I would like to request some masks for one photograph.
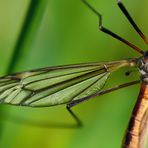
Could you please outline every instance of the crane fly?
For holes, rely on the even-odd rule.
[[[99,29],[103,32],[124,43],[139,53],[141,56],[137,58],[133,58],[125,60],[114,61],[110,62],[100,62],[84,64],[70,65],[43,68],[24,72],[17,73],[10,75],[5,76],[0,78],[0,104],[9,104],[22,106],[37,107],[46,107],[64,104],[66,104],[67,109],[72,116],[76,121],[79,127],[82,124],[81,121],[71,109],[73,107],[85,101],[93,98],[116,90],[125,87],[137,84],[137,83],[141,82],[141,86],[139,96],[136,104],[133,110],[125,136],[123,139],[122,148],[144,148],[145,142],[146,140],[144,139],[147,133],[148,113],[148,51],[144,51],[128,41],[109,30],[102,25],[102,15],[89,4],[86,0],[81,0],[99,17]],[[113,72],[125,66],[130,67],[136,67],[139,71],[141,76],[139,80],[130,82],[123,84],[118,85],[112,88],[109,88],[105,90],[103,88],[111,74]],[[133,20],[121,0],[118,0],[117,4],[130,23],[146,44],[148,44],[148,40]]]

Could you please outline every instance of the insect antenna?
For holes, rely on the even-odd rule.
[[[101,14],[85,0],[82,0],[83,3],[97,15],[99,19],[99,27],[100,31],[101,31],[107,34],[120,41],[127,45],[136,51],[143,55],[144,53],[145,52],[133,44],[123,38],[109,30],[110,29],[105,28],[102,24],[102,14]]]
[[[148,40],[146,36],[145,36],[137,25],[134,21],[125,7],[121,1],[122,0],[118,0],[117,2],[119,7],[125,16],[133,27],[138,34],[139,34],[146,44],[148,44]]]

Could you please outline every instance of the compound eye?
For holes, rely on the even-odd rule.
[[[145,63],[148,62],[148,52],[147,50],[144,54],[144,61]]]
[[[145,63],[148,63],[148,51],[145,51],[143,57],[144,57],[143,60]]]
[[[145,51],[144,54],[144,58],[148,58],[148,51]]]

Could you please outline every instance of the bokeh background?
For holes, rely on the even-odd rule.
[[[103,33],[98,31],[98,18],[79,0],[50,0],[34,1],[26,0],[22,1],[18,0],[13,0],[6,1],[0,0],[0,72],[1,76],[9,73],[33,69],[43,67],[68,64],[79,63],[125,59],[138,56],[137,53],[125,45]],[[65,105],[46,108],[33,108],[4,105],[0,105],[0,147],[3,148],[74,148],[119,148],[121,144],[128,121],[139,91],[139,84],[131,87],[125,88],[109,94],[101,96],[74,107],[73,109],[83,122],[84,126],[81,128],[72,128],[72,126],[62,126],[65,124],[75,124],[73,120],[65,108]],[[134,43],[143,49],[147,49],[145,44],[135,32],[119,9],[115,0],[88,0],[92,5],[103,14],[103,19],[104,26],[108,28]],[[136,22],[145,34],[148,35],[147,27],[148,23],[147,18],[148,0],[130,0],[132,1],[125,0],[124,3]],[[128,77],[123,74],[127,71],[127,67],[112,75],[110,82],[106,87],[109,87],[138,78],[138,74],[133,73]]]

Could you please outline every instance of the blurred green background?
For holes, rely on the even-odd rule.
[[[122,43],[98,31],[98,18],[79,0],[50,0],[34,1],[26,0],[22,1],[18,0],[13,0],[6,1],[0,0],[0,72],[1,76],[6,74],[9,71],[14,72],[28,70],[43,67],[67,64],[88,62],[116,60],[129,58],[138,56],[138,54]],[[19,107],[7,105],[1,105],[0,110],[0,147],[3,148],[74,148],[119,148],[133,107],[137,97],[139,89],[139,85],[135,85],[97,98],[86,102],[73,108],[76,114],[80,117],[84,124],[84,126],[80,129],[64,127],[60,126],[60,123],[71,124],[75,123],[65,108],[65,105],[55,107],[43,108],[37,108]],[[108,28],[134,43],[143,49],[147,49],[144,43],[132,28],[117,6],[116,0],[88,0],[92,5],[103,14],[104,21],[103,19],[104,26]],[[134,19],[144,33],[148,35],[147,27],[148,23],[147,19],[148,1],[144,0],[140,1],[136,0],[129,1],[125,0],[124,3]],[[125,82],[138,78],[138,75],[133,74],[127,78],[124,73],[127,69],[123,69],[112,75],[112,79],[108,87]],[[22,31],[26,18],[29,7],[31,9],[24,32]],[[54,122],[59,123],[59,126],[54,126]],[[19,36],[21,32],[23,36]],[[17,52],[14,51],[18,48]]]

